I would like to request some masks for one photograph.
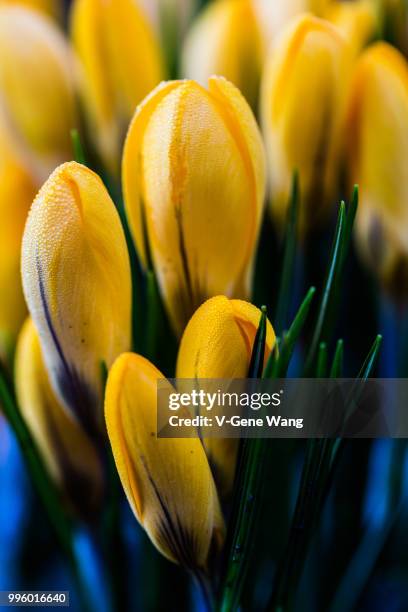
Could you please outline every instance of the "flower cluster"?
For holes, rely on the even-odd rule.
[[[51,474],[74,511],[88,518],[100,506],[106,486],[104,454],[109,441],[124,490],[136,517],[162,554],[197,574],[208,570],[212,556],[222,548],[225,530],[220,498],[231,493],[237,456],[236,440],[160,439],[156,437],[156,382],[173,371],[159,371],[160,351],[149,361],[140,328],[148,325],[149,306],[144,298],[153,277],[178,347],[176,375],[181,378],[246,378],[262,312],[251,303],[254,271],[264,214],[268,214],[279,235],[285,225],[294,175],[298,174],[300,193],[299,236],[303,242],[330,219],[339,195],[359,183],[360,199],[356,238],[361,255],[392,295],[406,295],[408,287],[408,211],[405,200],[408,183],[404,154],[408,141],[408,69],[405,39],[392,3],[368,1],[213,0],[193,19],[195,8],[187,2],[119,0],[73,0],[66,36],[62,28],[64,10],[57,2],[0,2],[0,358],[10,366],[15,347],[15,383],[21,411]],[[73,161],[71,130],[79,132],[87,159]],[[275,347],[275,332],[267,322],[265,360]],[[393,24],[393,45],[380,39],[383,23]]]

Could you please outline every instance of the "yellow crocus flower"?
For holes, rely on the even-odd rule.
[[[396,295],[406,294],[408,286],[408,219],[407,196],[408,175],[405,154],[408,149],[408,63],[396,49],[382,42],[369,47],[361,56],[356,66],[351,89],[349,113],[349,122],[347,127],[349,176],[351,181],[360,184],[360,203],[357,218],[358,245],[364,257],[388,288]]]
[[[101,362],[109,367],[120,353],[129,349],[131,342],[131,290],[130,267],[126,243],[119,216],[100,178],[89,169],[75,162],[69,162],[56,169],[41,189],[31,208],[23,237],[22,260],[23,287],[29,310],[39,334],[44,357],[54,390],[64,405],[82,424],[87,431],[94,431],[95,422],[102,420],[103,383],[101,373]]]
[[[330,3],[326,12],[325,17],[339,29],[349,43],[356,55],[374,38],[378,31],[379,24],[376,12],[372,0],[357,0],[353,2],[345,2],[337,0]]]
[[[83,66],[83,79],[81,79],[82,97],[90,124],[91,134],[106,165],[113,172],[117,172],[120,155],[120,148],[130,120],[137,105],[163,78],[163,63],[158,43],[152,28],[135,0],[75,0],[72,9],[71,24],[73,43]]]
[[[165,377],[148,361],[139,355],[128,353],[120,356],[115,362],[109,374],[106,388],[105,415],[108,434],[119,475],[129,502],[136,517],[160,552],[170,560],[180,564],[194,573],[206,571],[211,544],[220,545],[223,532],[223,523],[216,489],[201,441],[197,438],[156,438],[157,420],[157,381]]]
[[[36,192],[36,184],[34,178],[27,168],[11,137],[3,117],[0,117],[0,264],[0,359],[6,362],[12,353],[17,334],[26,316],[26,307],[21,286],[20,267],[21,242],[25,223],[29,208]]]
[[[187,325],[182,338],[178,355],[176,378],[197,379],[241,379],[247,377],[251,358],[253,345],[261,316],[261,311],[251,304],[240,300],[230,300],[223,296],[217,296],[205,302],[195,313]],[[214,469],[216,479],[224,491],[229,491],[233,484],[237,446],[237,440],[229,439],[208,438],[203,440],[209,459]],[[275,335],[272,327],[268,320],[265,353],[265,361],[275,345]]]
[[[210,4],[199,17],[193,26],[186,41],[183,54],[183,72],[186,77],[194,79],[205,85],[210,77],[215,74],[223,76],[236,85],[252,107],[256,108],[258,98],[261,69],[264,55],[263,39],[254,8],[252,0],[219,0]]]
[[[21,5],[31,9],[37,10],[46,14],[50,16],[60,18],[62,13],[62,8],[60,0],[0,0],[0,4]]]
[[[25,421],[36,443],[50,474],[65,495],[68,503],[72,504],[75,510],[85,516],[90,516],[100,500],[102,489],[102,471],[96,449],[87,436],[74,420],[68,415],[56,397],[50,385],[42,356],[38,335],[30,317],[22,328],[17,345],[15,367],[15,380],[18,403]]]
[[[220,77],[209,78],[209,90],[205,89],[193,81],[177,81],[165,83],[156,89],[138,109],[130,126],[125,145],[123,161],[123,184],[126,210],[132,233],[143,265],[148,266],[150,253],[164,300],[174,328],[179,335],[196,308],[209,297],[222,293],[232,297],[248,297],[253,261],[263,209],[265,186],[265,167],[263,146],[255,120],[244,98],[232,84]]]
[[[285,223],[293,174],[297,170],[299,174],[301,193],[300,226],[302,233],[314,226],[327,211],[336,192],[344,121],[345,102],[351,53],[341,34],[332,24],[311,15],[304,15],[293,22],[279,39],[272,50],[264,72],[261,96],[261,106],[264,134],[267,146],[271,195],[271,212],[280,226]]]
[[[59,164],[72,156],[70,129],[75,126],[74,83],[74,65],[69,47],[58,27],[50,20],[38,12],[21,7],[0,5],[0,105],[7,116],[16,136],[33,156],[31,161],[42,180]]]

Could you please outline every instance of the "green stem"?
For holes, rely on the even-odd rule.
[[[232,513],[227,534],[226,549],[227,566],[223,581],[219,608],[223,612],[231,612],[237,610],[246,576],[256,514],[259,506],[260,490],[264,465],[265,449],[265,441],[258,439],[242,439],[240,445],[237,474],[234,485],[235,496],[234,496]],[[254,342],[248,375],[249,379],[260,378],[262,374],[266,335],[266,310],[263,306],[260,322]]]

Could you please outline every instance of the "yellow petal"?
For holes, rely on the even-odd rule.
[[[0,359],[6,361],[12,350],[18,331],[26,315],[26,308],[21,285],[20,264],[21,242],[25,223],[29,208],[36,192],[36,185],[34,179],[26,167],[16,148],[3,120],[0,115],[0,266]]]
[[[368,42],[373,39],[377,32],[378,26],[378,21],[376,11],[372,0],[357,0],[353,2],[344,2],[337,0],[331,2],[327,9],[325,17],[339,29],[350,44],[355,53],[358,54]]]
[[[349,123],[347,129],[349,174],[351,182],[358,182],[360,189],[360,203],[357,221],[358,243],[367,261],[378,274],[385,284],[398,294],[406,292],[408,276],[408,242],[406,228],[408,223],[407,198],[408,173],[405,160],[408,153],[408,68],[407,61],[396,49],[385,43],[377,43],[362,54],[356,66],[351,91],[349,113]]]
[[[258,99],[260,74],[263,58],[263,40],[256,16],[252,0],[219,0],[209,4],[201,14],[192,28],[186,41],[183,53],[183,72],[185,76],[196,80],[205,86],[210,76],[214,74],[224,76],[238,87],[251,106],[255,109]]]
[[[205,569],[212,541],[220,538],[223,529],[217,494],[205,454],[199,439],[160,439],[156,438],[157,424],[157,380],[164,377],[153,365],[141,356],[129,353],[120,356],[115,362],[109,374],[106,391],[105,414],[108,433],[117,468],[125,491],[135,516],[147,532],[151,540],[163,555],[193,571]]]
[[[260,310],[251,304],[240,300],[229,300],[224,296],[217,296],[204,303],[195,313],[188,324],[182,338],[178,355],[176,377],[180,378],[199,379],[231,379],[247,378],[254,340],[259,325],[261,314]],[[216,479],[223,491],[229,491],[232,487],[235,471],[237,441],[230,439],[207,438],[204,442],[209,459],[214,468]],[[275,335],[272,327],[268,320],[265,353],[265,361],[275,345]]]
[[[56,397],[50,385],[42,357],[38,336],[31,319],[27,319],[20,334],[16,352],[15,371],[15,378],[17,397],[21,411],[51,476],[62,490],[68,501],[82,514],[89,515],[100,499],[102,487],[102,471],[96,450],[89,439],[78,425],[66,412]]]
[[[45,178],[56,165],[71,157],[70,129],[75,126],[74,97],[74,66],[69,48],[58,27],[40,13],[17,6],[0,6],[0,100],[17,136],[32,154],[32,161],[41,177]]]
[[[176,82],[159,87],[139,109],[130,127],[124,151],[123,166],[123,179],[126,209],[135,241],[145,262],[145,247],[142,237],[146,230],[151,255],[163,297],[174,328],[179,335],[194,310],[209,297],[222,293],[234,297],[247,297],[250,277],[263,205],[265,184],[262,146],[255,122],[246,103],[236,88],[219,78],[212,78],[209,92],[193,81]]]
[[[351,53],[339,31],[329,23],[307,14],[295,20],[278,40],[272,50],[263,75],[261,106],[264,134],[267,146],[271,195],[271,212],[281,226],[285,221],[293,174],[295,170],[299,171],[301,194],[300,224],[302,233],[311,228],[329,213],[338,182],[342,138],[344,123],[345,99],[348,83],[349,65]]]
[[[120,353],[129,349],[131,340],[131,292],[130,267],[125,239],[118,214],[100,178],[86,167],[71,161],[57,168],[41,189],[31,208],[23,239],[22,262],[23,286],[27,303],[39,335],[44,356],[54,389],[65,406],[88,430],[92,430],[96,421],[102,417],[102,398],[101,361],[109,367]]]
[[[117,171],[121,145],[129,122],[137,105],[163,78],[163,63],[158,43],[154,33],[135,0],[75,0],[72,12],[72,35],[74,46],[82,63],[84,74],[82,82],[84,104],[99,151],[110,170]]]

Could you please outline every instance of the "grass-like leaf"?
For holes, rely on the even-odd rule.
[[[285,376],[297,342],[306,322],[310,309],[312,301],[316,291],[315,287],[311,287],[307,293],[289,329],[284,335],[283,339],[280,341],[279,352],[279,358],[276,357],[276,353],[272,353],[269,358],[264,373],[264,378],[281,378]]]
[[[247,571],[256,514],[259,507],[260,491],[264,464],[265,448],[265,440],[259,439],[242,439],[240,445],[237,472],[235,480],[233,506],[228,528],[225,551],[226,567],[222,586],[219,609],[223,612],[231,612],[238,609]],[[248,374],[248,379],[256,379],[262,376],[266,336],[266,308],[263,307],[259,325],[254,342]]]
[[[329,491],[335,469],[341,450],[346,442],[342,439],[310,439],[307,444],[306,452],[298,495],[287,547],[277,575],[273,592],[267,607],[268,612],[276,612],[290,608],[294,598],[307,555],[309,544]],[[359,373],[357,384],[361,384],[371,376],[377,360],[381,344],[381,336],[378,335],[367,356]],[[331,373],[337,377],[341,374],[341,366],[343,351],[343,344],[340,340],[337,345]],[[345,415],[349,412],[346,400]]]
[[[344,240],[346,223],[346,212],[345,203],[341,201],[339,212],[333,245],[327,273],[315,327],[305,365],[305,374],[308,375],[312,374],[317,352],[319,345],[322,340],[322,332],[325,324],[336,276],[338,272],[340,264],[343,259],[342,241]]]
[[[278,295],[278,301],[275,316],[274,325],[277,332],[281,334],[287,323],[288,313],[289,309],[296,253],[298,220],[299,202],[299,181],[298,174],[296,171],[293,177],[291,194],[288,212],[284,245],[284,250],[282,270]]]
[[[75,161],[83,165],[86,165],[86,158],[81,140],[79,132],[76,128],[72,128],[70,134],[73,148],[74,156]]]

